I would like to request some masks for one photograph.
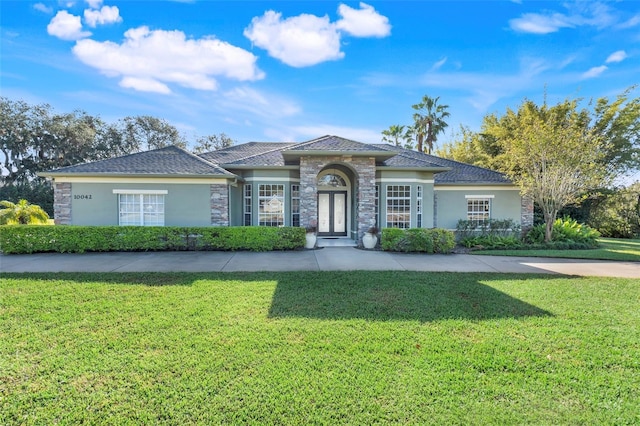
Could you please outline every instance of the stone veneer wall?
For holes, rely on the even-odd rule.
[[[327,165],[336,164],[349,164],[356,172],[357,185],[353,188],[357,191],[357,205],[351,207],[356,211],[358,241],[359,245],[363,235],[370,227],[375,225],[375,158],[371,157],[327,156],[309,156],[300,158],[300,184],[301,188],[300,199],[300,211],[301,225],[305,227],[311,225],[317,226],[318,211],[317,206],[317,176]]]
[[[534,222],[534,203],[532,197],[523,195],[521,198],[521,228],[524,236],[533,226]]]
[[[70,225],[72,212],[71,204],[72,200],[72,183],[54,183],[54,223],[57,225]]]
[[[211,203],[211,225],[216,226],[229,226],[229,188],[227,184],[210,184],[211,195],[210,199]]]

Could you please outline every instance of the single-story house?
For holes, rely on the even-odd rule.
[[[455,229],[458,220],[513,219],[525,228],[533,222],[533,203],[527,198],[523,198],[518,188],[502,174],[494,171],[386,144],[367,144],[335,136],[323,137],[300,143],[250,142],[198,155],[173,146],[90,163],[69,166],[41,174],[54,180],[54,215],[56,224],[81,225],[221,226],[316,226],[319,237],[352,239],[357,244],[370,226],[404,228],[438,228]]]

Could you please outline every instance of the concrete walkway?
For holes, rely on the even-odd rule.
[[[316,250],[256,253],[248,252],[168,252],[59,254],[55,253],[24,255],[0,255],[0,272],[203,272],[262,271],[319,271],[342,270],[388,270],[472,272],[541,273],[587,276],[640,278],[640,263],[566,259],[469,255],[458,254],[444,255],[405,254],[362,250],[350,247],[333,247]]]

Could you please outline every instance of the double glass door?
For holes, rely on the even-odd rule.
[[[347,196],[347,191],[318,191],[318,236],[347,236],[347,230],[346,225],[347,219],[347,210],[346,206]]]

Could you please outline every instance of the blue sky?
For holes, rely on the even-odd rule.
[[[548,102],[554,103],[569,98],[613,97],[640,80],[640,1],[597,2],[489,1],[374,1],[365,2],[303,1],[120,1],[110,0],[44,1],[1,1],[1,49],[0,94],[11,99],[52,105],[58,113],[81,109],[111,122],[128,115],[152,115],[166,119],[192,140],[199,136],[223,132],[238,141],[303,141],[331,133],[365,142],[380,142],[380,132],[393,124],[411,124],[413,111],[410,106],[427,94],[450,106],[450,128],[439,140],[446,143],[461,124],[478,131],[484,115],[493,112],[502,114],[507,107],[517,108],[525,97],[541,103],[546,89]]]

